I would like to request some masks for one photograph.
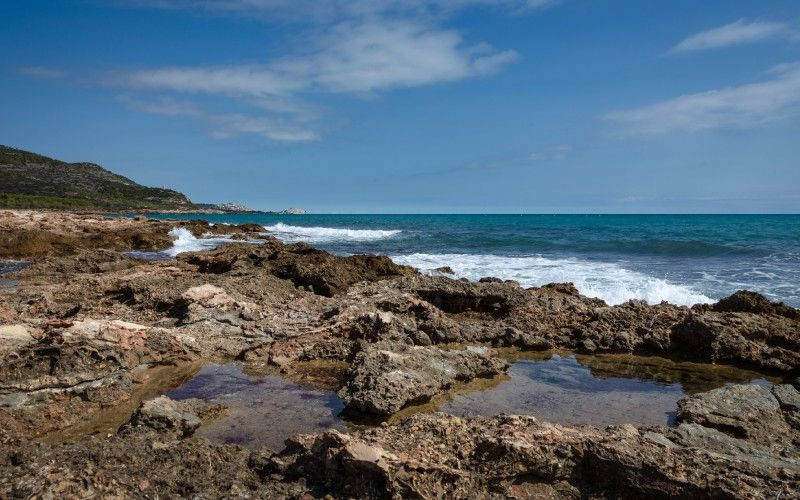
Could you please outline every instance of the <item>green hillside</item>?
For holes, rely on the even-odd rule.
[[[107,210],[142,209],[162,210],[167,209],[190,209],[194,206],[185,195],[173,190],[143,186],[92,163],[68,163],[33,153],[0,145],[0,208],[102,209]]]

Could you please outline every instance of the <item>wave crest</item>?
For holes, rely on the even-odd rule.
[[[314,227],[294,226],[281,223],[263,227],[281,240],[288,243],[300,242],[321,243],[339,241],[373,241],[392,237],[401,233],[401,230],[378,230]]]
[[[231,241],[230,236],[196,238],[188,229],[179,227],[170,230],[169,235],[175,238],[172,247],[164,251],[165,254],[174,257],[181,253],[199,251],[213,249],[220,245]]]
[[[641,299],[653,305],[665,301],[678,305],[692,305],[696,303],[711,303],[713,299],[688,287],[626,269],[614,263],[593,262],[574,259],[551,259],[539,256],[517,257],[508,257],[492,255],[449,254],[428,254],[419,253],[392,257],[396,263],[410,265],[426,271],[443,266],[450,266],[457,276],[475,280],[487,276],[516,280],[526,287],[543,285],[554,282],[572,282],[581,293],[590,297],[597,297],[612,305],[620,304],[632,299]]]

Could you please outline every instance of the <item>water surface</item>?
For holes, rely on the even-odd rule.
[[[213,223],[257,223],[285,242],[305,241],[338,254],[369,253],[388,255],[398,262],[429,270],[449,265],[458,276],[473,279],[490,276],[516,280],[525,286],[536,286],[552,282],[573,282],[582,293],[617,304],[633,298],[655,303],[665,300],[682,305],[714,301],[741,289],[749,289],[800,307],[800,215],[385,215],[375,214],[353,215],[163,214],[155,217],[204,218]],[[176,249],[203,248],[204,243],[178,241]]]
[[[194,378],[180,388],[170,391],[166,394],[174,399],[198,398],[212,404],[222,404],[228,407],[228,415],[201,427],[196,435],[226,444],[242,444],[253,447],[265,446],[276,451],[282,450],[284,440],[296,434],[318,432],[333,428],[345,430],[345,422],[338,416],[344,407],[343,402],[333,391],[296,383],[278,374],[256,375],[246,373],[242,364],[206,364]]]
[[[511,366],[506,380],[491,388],[458,394],[439,407],[440,411],[461,416],[468,415],[494,416],[502,413],[532,415],[544,420],[567,425],[590,425],[599,426],[629,424],[640,426],[657,425],[674,425],[676,403],[686,395],[712,389],[731,382],[769,384],[760,374],[734,368],[675,362],[659,358],[646,358],[634,356],[579,356],[554,354],[547,359],[520,359]]]
[[[3,275],[20,271],[31,265],[30,262],[15,260],[0,260],[0,287],[16,287],[20,283],[16,280],[3,278]]]
[[[514,361],[507,375],[460,384],[452,390],[437,396],[430,403],[406,408],[389,420],[396,421],[418,412],[440,411],[461,416],[470,415],[524,414],[565,425],[592,425],[601,426],[627,423],[641,426],[654,425],[673,425],[677,401],[689,394],[708,390],[730,383],[772,383],[763,374],[731,367],[677,362],[661,358],[626,355],[579,356],[550,353],[523,353],[509,350],[503,353]],[[252,447],[266,446],[276,451],[283,448],[284,440],[296,434],[315,433],[329,429],[347,430],[376,424],[374,420],[344,419],[341,415],[344,405],[326,375],[328,367],[317,366],[319,376],[315,376],[313,367],[299,380],[295,374],[292,380],[274,372],[266,374],[250,372],[245,364],[207,364],[190,382],[166,394],[175,399],[196,398],[229,407],[229,415],[201,427],[197,434],[217,442],[241,444]]]

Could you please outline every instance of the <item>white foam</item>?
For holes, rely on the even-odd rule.
[[[664,300],[679,305],[692,305],[696,303],[711,303],[712,299],[686,286],[626,269],[615,263],[594,262],[575,259],[552,259],[539,256],[509,257],[490,255],[446,254],[418,254],[391,257],[396,263],[410,265],[426,271],[445,266],[452,268],[456,276],[474,280],[488,276],[516,280],[526,287],[543,285],[554,282],[572,282],[583,295],[599,298],[612,305],[619,304],[631,299],[640,299],[654,305]]]
[[[168,234],[174,238],[173,246],[162,253],[173,257],[184,252],[201,251],[215,248],[220,245],[231,241],[230,237],[220,237],[196,238],[190,231],[185,228],[176,227],[172,229]]]
[[[397,235],[403,231],[399,230],[378,230],[314,227],[293,226],[282,223],[278,223],[270,226],[264,226],[266,230],[281,240],[288,243],[300,242],[321,243],[339,241],[373,241],[392,237]]]

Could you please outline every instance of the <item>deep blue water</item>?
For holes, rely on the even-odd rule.
[[[332,215],[184,215],[164,214],[162,218],[202,218],[214,223],[258,222],[284,241],[305,241],[339,254],[364,253],[386,254],[398,261],[426,269],[449,265],[458,275],[474,279],[487,276],[515,279],[528,287],[556,281],[572,281],[585,294],[602,298],[611,303],[619,303],[630,298],[642,298],[652,303],[662,300],[683,304],[715,300],[743,288],[759,291],[772,298],[800,307],[800,215]]]

